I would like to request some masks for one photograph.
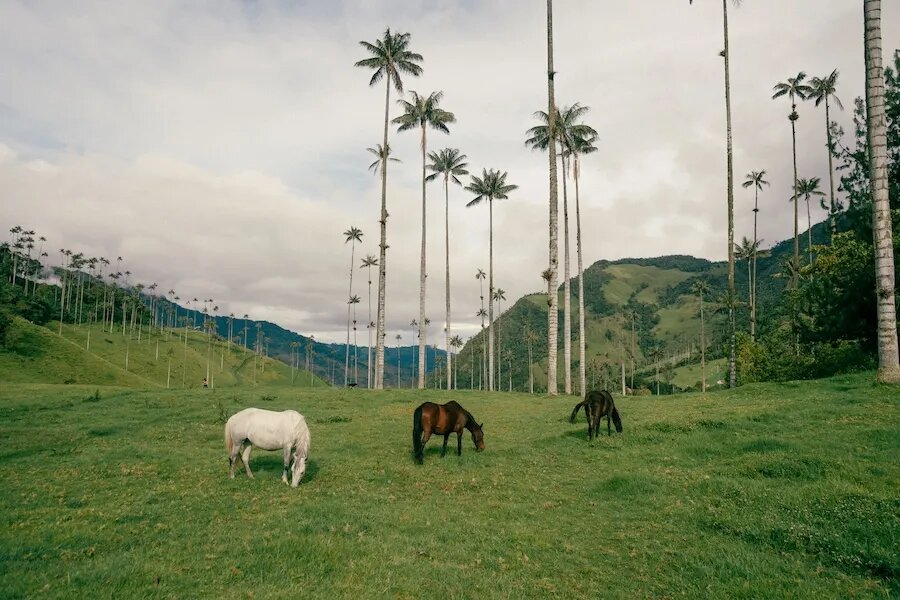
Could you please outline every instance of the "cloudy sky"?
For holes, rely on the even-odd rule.
[[[21,225],[47,237],[54,261],[60,248],[123,260],[134,280],[174,289],[183,298],[213,298],[224,313],[248,314],[327,341],[344,338],[350,250],[341,233],[353,224],[365,233],[355,257],[377,252],[379,192],[366,148],[382,141],[384,89],[368,87],[369,73],[352,65],[367,55],[357,42],[378,38],[386,27],[412,33],[411,48],[424,56],[424,76],[404,80],[406,90],[445,92],[443,106],[458,117],[450,136],[430,132],[429,146],[461,148],[473,169],[500,168],[520,188],[494,207],[495,280],[510,300],[542,288],[540,273],[547,265],[547,158],[523,147],[533,111],[546,108],[545,2],[534,0],[301,0],[78,2],[0,1],[0,226]],[[599,259],[684,253],[716,260],[725,258],[725,175],[721,3],[714,0],[627,2],[556,0],[554,21],[558,103],[590,105],[588,120],[600,133],[599,151],[584,160],[582,190],[585,266]],[[770,243],[792,235],[789,105],[786,99],[771,100],[772,85],[803,70],[813,76],[840,70],[839,93],[848,110],[832,113],[849,130],[853,97],[863,94],[862,6],[858,0],[751,0],[730,11],[736,190],[736,237],[752,234],[752,195],[738,185],[749,170],[767,169],[771,185],[760,198],[760,236]],[[399,331],[411,343],[409,320],[418,317],[418,275],[421,222],[418,135],[391,131],[394,155],[404,161],[389,172],[388,340]],[[475,331],[479,295],[476,268],[487,269],[488,207],[465,208],[470,195],[455,187],[450,198],[452,297],[455,330],[465,336]],[[428,185],[428,315],[436,325],[444,322],[443,193],[436,182]],[[823,109],[801,105],[798,138],[800,177],[827,177]],[[900,5],[883,2],[885,50],[900,37]],[[366,303],[366,273],[355,267],[354,290]]]

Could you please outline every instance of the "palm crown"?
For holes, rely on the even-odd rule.
[[[582,154],[576,148],[584,144],[585,140],[595,141],[598,133],[590,126],[576,122],[591,109],[576,102],[572,106],[558,109],[555,122],[557,130],[557,139],[560,143],[566,155],[574,153]],[[549,117],[547,111],[538,111],[533,114],[543,123],[529,129],[526,133],[529,137],[525,141],[526,146],[539,150],[546,150],[549,146]]]
[[[816,177],[808,179],[798,179],[796,197],[792,197],[788,200],[792,201],[799,198],[804,198],[808,200],[810,196],[824,196],[824,193],[818,189],[820,178]]]
[[[428,157],[432,162],[427,165],[427,169],[434,172],[426,177],[426,181],[431,181],[441,175],[459,185],[463,184],[457,177],[469,174],[466,168],[469,165],[465,162],[467,156],[460,153],[459,149],[451,148],[446,148],[437,152],[433,151],[428,153]]]
[[[764,185],[769,185],[769,182],[764,179],[766,175],[766,169],[761,171],[752,171],[746,175],[746,178],[742,185],[743,188],[755,187],[760,190],[762,190]]]
[[[351,225],[351,228],[342,233],[345,237],[345,243],[353,241],[357,242],[361,242],[361,238],[363,234],[361,230]]]
[[[780,82],[775,85],[773,89],[773,99],[786,95],[790,97],[793,106],[795,104],[795,98],[804,99],[812,92],[813,88],[808,85],[803,83],[806,77],[806,73],[801,71],[795,77],[786,79],[786,82]]]
[[[376,40],[374,44],[364,41],[359,42],[372,56],[354,63],[356,67],[370,68],[375,70],[370,80],[370,85],[374,85],[387,75],[394,83],[396,90],[401,93],[403,92],[401,73],[418,77],[422,72],[422,67],[415,63],[422,62],[423,57],[419,54],[408,51],[410,33],[398,33],[392,34],[388,27],[381,39]]]
[[[467,208],[476,205],[485,199],[489,201],[496,199],[508,199],[508,193],[518,188],[518,186],[513,184],[506,184],[507,172],[501,172],[493,169],[489,170],[483,169],[482,177],[471,176],[471,183],[465,187],[466,191],[476,194],[476,197],[467,203]]]
[[[839,73],[836,68],[831,74],[823,78],[815,77],[810,80],[810,90],[807,96],[808,100],[815,100],[815,105],[818,106],[830,96],[841,110],[843,110],[843,106],[840,100],[836,95],[836,84]]]
[[[450,133],[447,124],[455,122],[455,116],[450,112],[443,110],[438,106],[443,96],[443,92],[433,92],[427,96],[420,96],[416,91],[411,91],[412,102],[403,99],[397,100],[405,112],[391,121],[399,125],[398,131],[402,132],[417,127],[424,128],[428,126],[445,133]]]
[[[383,168],[386,161],[395,162],[400,162],[400,160],[395,158],[390,157],[391,152],[391,148],[389,144],[385,147],[380,144],[376,144],[375,148],[367,148],[366,150],[375,156],[376,160],[369,165],[368,169],[375,173],[379,173]]]

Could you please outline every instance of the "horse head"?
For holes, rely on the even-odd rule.
[[[297,488],[306,470],[307,464],[307,458],[305,455],[301,457],[299,452],[295,452],[292,467],[292,473],[291,488]]]
[[[485,447],[484,442],[484,436],[482,428],[483,427],[483,423],[481,424],[476,424],[471,430],[473,442],[474,442],[477,451],[483,451]]]

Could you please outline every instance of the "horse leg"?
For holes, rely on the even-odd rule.
[[[444,435],[444,438],[441,453],[441,457],[444,457],[446,453],[447,449],[448,440],[449,436],[449,432]]]
[[[461,457],[461,450],[462,430],[460,430],[457,434],[457,455]]]
[[[289,445],[283,449],[283,471],[282,480],[285,484],[289,484],[288,478],[287,476],[290,464],[291,456],[291,446]]]
[[[241,449],[241,444],[237,444],[232,446],[231,453],[229,457],[229,478],[234,480],[236,462]]]
[[[608,436],[611,436],[611,412],[607,412],[607,420]]]
[[[253,478],[254,477],[252,473],[249,465],[249,461],[252,447],[252,444],[248,443],[241,453],[241,458],[244,464],[245,470],[248,477]]]

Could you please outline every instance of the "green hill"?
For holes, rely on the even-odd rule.
[[[723,356],[728,330],[725,317],[717,311],[718,301],[727,289],[727,264],[681,255],[651,258],[629,258],[613,261],[599,260],[584,270],[587,374],[589,386],[601,383],[612,385],[619,380],[622,361],[630,377],[633,356],[635,372],[650,373],[656,369],[649,357],[654,346],[662,350],[661,365],[682,365],[699,361],[700,328],[699,299],[691,290],[697,280],[704,279],[712,289],[705,302],[707,361]],[[545,389],[547,378],[547,305],[545,293],[534,293],[520,298],[494,322],[499,334],[500,389],[528,390],[529,365],[533,371],[536,391]],[[780,277],[785,261],[793,253],[793,238],[779,243],[758,259],[758,328],[762,331],[767,325],[767,318],[780,305],[787,279]],[[460,354],[458,380],[460,388],[479,387],[485,333],[480,333],[468,341]],[[747,261],[738,261],[735,266],[735,287],[741,304],[735,316],[738,331],[749,331],[749,282]],[[571,282],[572,330],[572,379],[578,381],[578,284],[576,275]],[[563,288],[560,284],[558,372],[561,390],[564,374],[563,347]],[[694,386],[700,378],[698,363],[693,374],[674,372],[672,383],[681,388]],[[824,222],[812,226],[813,244],[828,243],[828,224]],[[807,253],[807,233],[800,235],[800,252]],[[533,337],[530,362],[526,336],[529,331]],[[632,339],[632,312],[634,316],[634,334]],[[647,377],[642,385],[649,385]]]
[[[143,387],[200,388],[208,371],[211,387],[224,387],[263,384],[302,387],[326,385],[319,378],[299,369],[292,372],[291,367],[275,359],[257,356],[252,352],[214,337],[210,340],[199,332],[188,332],[185,340],[184,330],[155,330],[149,335],[145,329],[140,334],[124,335],[121,330],[106,331],[99,325],[63,325],[61,337],[56,333],[59,323],[50,323],[47,328],[33,325],[23,319],[15,318],[7,338],[5,349],[0,350],[0,371],[5,381],[24,383],[70,383]]]

